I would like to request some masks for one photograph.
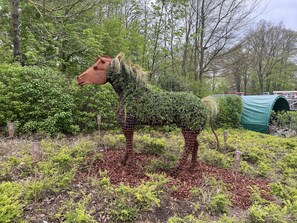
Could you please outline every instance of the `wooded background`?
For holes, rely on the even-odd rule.
[[[139,0],[88,0],[84,1],[74,0],[0,0],[0,53],[1,63],[10,63],[18,60],[23,66],[32,65],[54,67],[71,77],[75,76],[93,63],[97,54],[114,56],[123,51],[131,61],[140,65],[149,72],[149,81],[168,90],[184,90],[191,91],[200,96],[231,91],[243,91],[249,94],[260,94],[277,90],[296,90],[296,44],[297,36],[296,32],[285,28],[283,24],[276,25],[263,20],[256,23],[254,19],[260,11],[259,6],[260,0],[157,0],[153,1]]]

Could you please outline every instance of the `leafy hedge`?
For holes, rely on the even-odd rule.
[[[116,120],[116,111],[118,104],[118,98],[110,84],[106,84],[102,86],[92,85],[86,85],[80,88],[74,80],[70,86],[70,92],[71,96],[75,99],[76,108],[74,112],[75,121],[83,132],[90,132],[94,130],[98,129],[96,120],[97,118],[97,114],[101,114],[102,119],[101,129],[112,129],[118,126]]]
[[[240,127],[240,120],[242,112],[243,106],[242,98],[240,96],[232,95],[223,95],[225,96],[216,97],[216,100],[218,104],[219,110],[215,123],[216,128],[236,128]]]
[[[0,66],[0,126],[5,126],[7,122],[12,121],[16,123],[19,132],[24,133],[44,132],[52,134],[59,133],[73,134],[79,131],[87,131],[97,129],[96,119],[96,115],[101,112],[105,123],[110,123],[102,127],[111,127],[115,121],[115,117],[112,103],[116,104],[115,95],[111,88],[107,86],[99,89],[92,87],[80,88],[74,84],[69,84],[64,75],[52,69],[33,67],[23,67],[16,65],[10,65],[4,64]]]
[[[0,120],[1,126],[10,120],[18,123],[20,132],[31,132],[42,131],[50,133],[63,132],[68,133],[72,133],[78,130],[78,127],[74,124],[73,113],[75,109],[75,104],[73,99],[67,92],[67,88],[64,87],[68,85],[64,77],[53,70],[34,67],[22,67],[14,65],[0,65],[0,106],[1,113]]]

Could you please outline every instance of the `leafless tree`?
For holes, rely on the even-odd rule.
[[[265,21],[261,21],[249,34],[247,38],[247,45],[250,50],[252,56],[253,62],[253,66],[255,70],[259,84],[259,90],[262,95],[266,91],[270,91],[271,81],[271,77],[277,67],[279,75],[284,75],[286,68],[287,63],[292,56],[296,54],[296,32],[291,31],[284,28],[282,24],[276,26],[271,23]]]
[[[244,47],[244,42],[240,42],[242,43],[236,45],[232,48],[228,52],[225,57],[224,62],[226,69],[226,74],[227,72],[231,83],[234,83],[235,87],[236,92],[240,92],[242,91],[247,92],[247,86],[249,79],[249,74],[248,70],[250,66],[249,59],[249,54],[248,50]]]
[[[250,22],[252,14],[257,8],[259,5],[260,0],[247,1],[249,0],[190,0],[189,3],[187,27],[185,47],[184,50],[188,51],[189,49],[188,45],[193,44],[191,48],[193,52],[184,52],[183,55],[191,55],[193,63],[190,69],[194,69],[195,75],[195,79],[201,82],[204,76],[208,71],[211,63],[213,63],[217,58],[221,56],[221,53],[225,53],[225,49],[233,44],[238,36],[242,28]],[[184,62],[187,58],[183,58]]]

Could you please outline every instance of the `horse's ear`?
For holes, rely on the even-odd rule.
[[[124,53],[120,52],[122,53],[119,53],[116,57],[120,62],[124,60],[125,57]]]

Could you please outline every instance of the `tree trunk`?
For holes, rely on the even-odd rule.
[[[200,48],[199,57],[198,74],[198,78],[197,79],[199,80],[200,84],[202,84],[202,80],[204,71],[204,67],[205,51],[204,44],[205,26],[205,2],[206,1],[202,0],[201,11],[201,24],[199,28],[200,32],[200,35],[199,50]]]
[[[20,49],[19,32],[19,0],[12,0],[12,16],[13,34],[13,57],[14,61],[20,61]]]

